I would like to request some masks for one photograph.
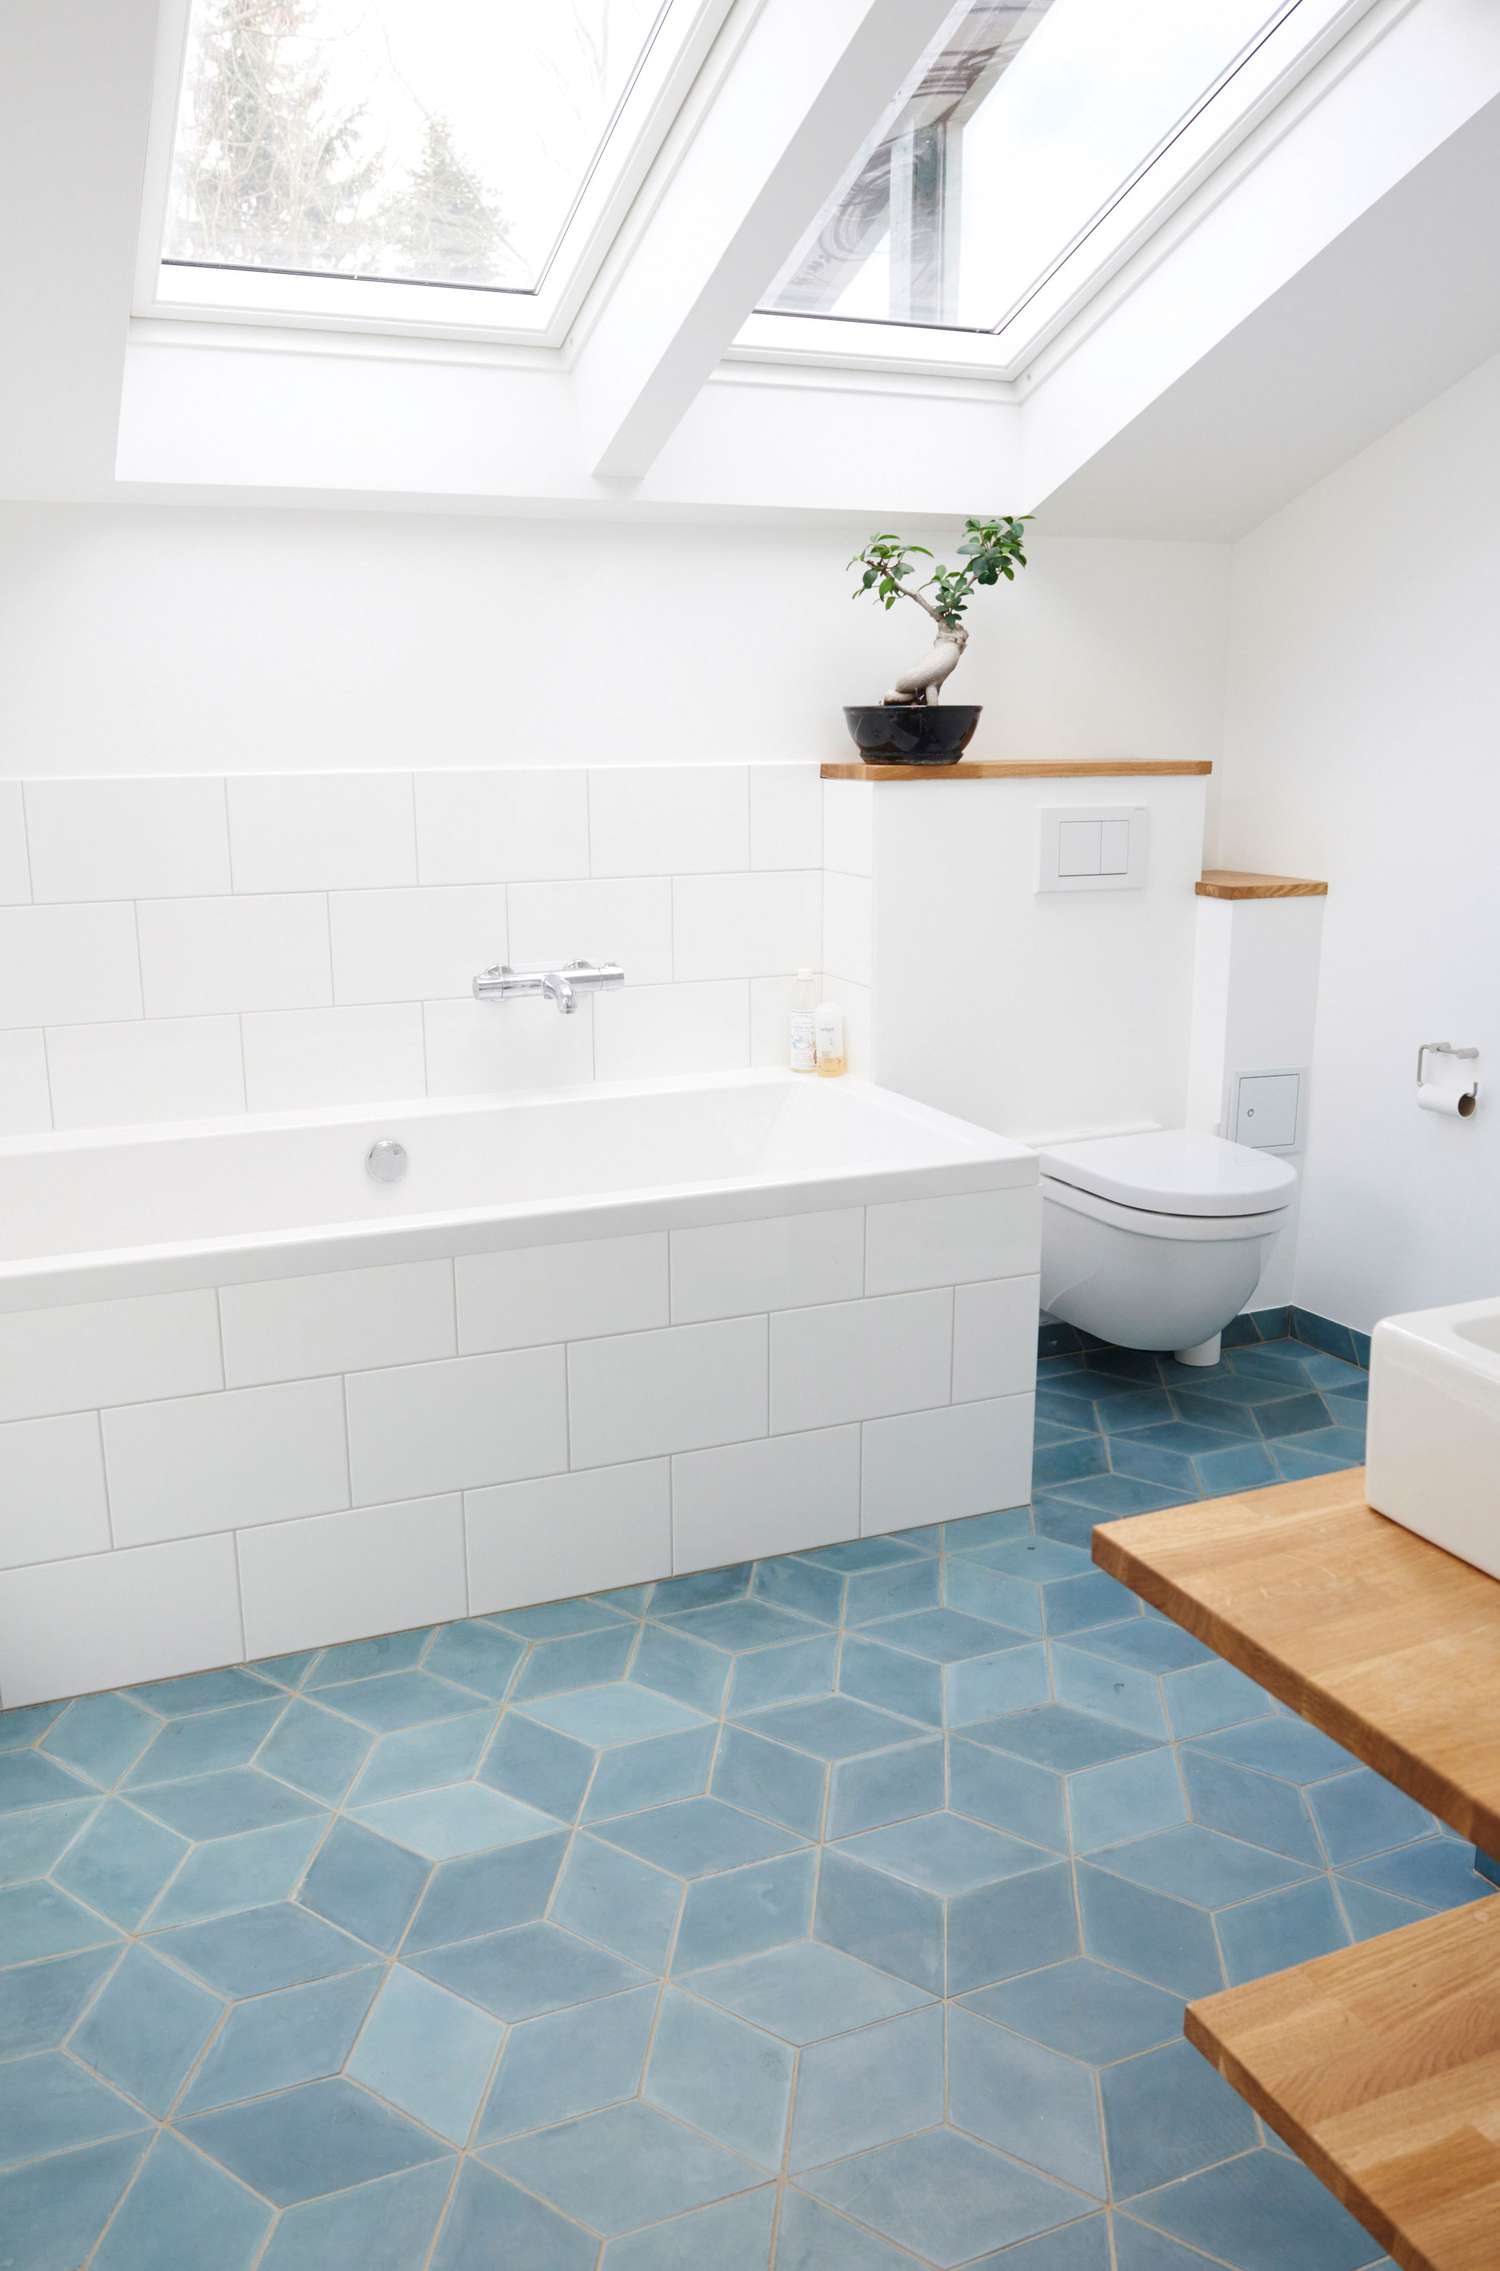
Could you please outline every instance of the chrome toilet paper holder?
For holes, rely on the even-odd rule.
[[[1480,1053],[1476,1046],[1456,1045],[1444,1039],[1419,1045],[1416,1063],[1416,1082],[1419,1092],[1425,1084],[1425,1060],[1428,1055],[1436,1055],[1455,1060],[1477,1061]],[[1478,1082],[1477,1077],[1459,1091],[1461,1116],[1468,1116],[1477,1104]]]

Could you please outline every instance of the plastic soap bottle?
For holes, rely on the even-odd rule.
[[[845,1074],[846,1068],[845,1025],[842,1007],[834,1000],[826,1000],[818,1005],[814,1015],[816,1070],[820,1077],[835,1077]]]
[[[789,1022],[789,1065],[794,1072],[813,1073],[818,1069],[815,1037],[816,985],[814,971],[804,968],[797,972],[797,986]]]

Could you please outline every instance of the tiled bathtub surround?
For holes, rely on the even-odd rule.
[[[899,1528],[924,1494],[956,1516],[1023,1501],[1028,1486],[1036,1329],[1036,1189],[1011,1188],[732,1222],[21,1311],[0,1317],[0,1701],[11,1704],[385,1631],[398,1623],[461,1617]]]
[[[1092,1568],[1074,1530],[1094,1517],[1092,1485],[1063,1480],[1014,1511],[931,1525],[937,1491],[913,1486],[903,1511],[917,1527],[761,1562],[0,1716],[0,2229],[16,2270],[495,2271],[1189,2271],[1392,2271],[1377,2249],[1181,2039],[1183,2000],[1482,1894],[1466,1852],[1407,1800]],[[1084,1434],[1137,1391],[1103,1351],[1048,1374]],[[1259,1413],[1249,1356],[1203,1383],[1227,1411]],[[1263,1358],[1314,1368],[1286,1394],[1350,1392],[1310,1351],[1277,1344]]]
[[[816,765],[529,769],[194,778],[82,778],[0,783],[0,1134],[471,1093],[786,1061],[785,1017],[796,970],[822,958],[822,798]],[[563,1020],[547,1003],[475,1003],[469,990],[475,971],[504,959],[521,966],[578,956],[623,962],[628,986]]]

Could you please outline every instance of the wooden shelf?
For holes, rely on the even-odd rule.
[[[1500,1900],[1485,1900],[1192,2004],[1185,2015],[1187,2036],[1406,2271],[1494,2271],[1500,2256]]]
[[[1206,898],[1232,901],[1318,897],[1327,896],[1328,886],[1326,881],[1225,869],[1208,869],[1195,885],[1196,894]]]
[[[1094,1561],[1489,1854],[1500,1854],[1500,1583],[1369,1509],[1360,1468],[1102,1526],[1094,1530]]]
[[[1052,760],[962,761],[950,766],[915,766],[895,764],[869,764],[859,761],[822,764],[822,779],[876,782],[965,781],[1067,778],[1114,778],[1209,775],[1212,770],[1211,762],[1187,760]]]

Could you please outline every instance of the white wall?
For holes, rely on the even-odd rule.
[[[1500,358],[1484,365],[1235,547],[1226,757],[1220,784],[1219,857],[1222,863],[1329,878],[1315,1049],[1310,1147],[1296,1271],[1296,1301],[1362,1329],[1389,1313],[1491,1293],[1500,1288],[1500,697],[1494,626],[1500,617]],[[1467,1123],[1419,1114],[1412,1095],[1416,1047],[1433,1037],[1480,1045],[1481,1109]]]
[[[848,755],[839,705],[875,699],[927,642],[918,612],[853,605],[845,562],[868,527],[629,526],[400,515],[118,506],[0,507],[0,775],[254,771],[807,759]],[[1227,559],[1222,546],[1047,540],[1041,533],[1028,577],[977,602],[961,691],[989,708],[976,754],[1194,756],[1217,753]]]

